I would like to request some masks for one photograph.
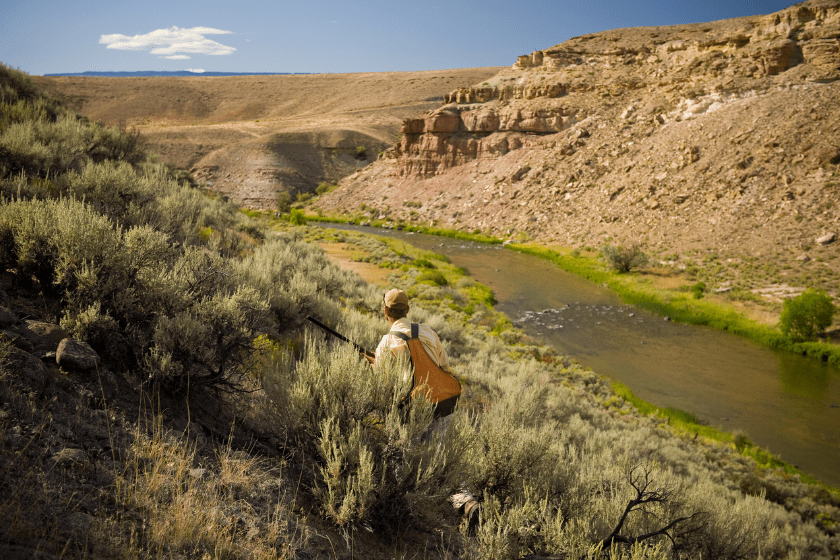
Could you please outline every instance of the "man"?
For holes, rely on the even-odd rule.
[[[408,296],[400,289],[390,289],[384,296],[383,309],[384,315],[390,326],[389,332],[383,337],[376,349],[375,357],[364,356],[372,364],[376,364],[389,352],[394,356],[403,358],[413,366],[406,373],[405,382],[410,374],[414,376],[410,395],[415,398],[420,390],[424,396],[435,405],[435,420],[430,428],[445,431],[451,418],[445,418],[452,413],[461,391],[460,383],[450,374],[448,357],[436,333],[429,326],[409,323],[406,318],[409,311]],[[464,514],[469,531],[473,532],[479,521],[479,503],[467,489],[449,497],[449,501],[460,513]]]
[[[407,295],[400,289],[390,289],[384,296],[383,309],[384,315],[390,326],[390,330],[382,339],[376,349],[375,358],[366,357],[370,363],[376,364],[389,352],[394,356],[403,358],[413,366],[406,372],[406,382],[413,375],[411,396],[424,395],[435,407],[435,418],[443,417],[452,413],[461,391],[460,382],[450,374],[448,357],[436,333],[429,326],[408,322],[406,317],[410,309]]]

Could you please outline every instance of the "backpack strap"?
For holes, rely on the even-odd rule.
[[[405,341],[409,349],[409,362],[413,371],[414,368],[414,353],[410,351],[412,346],[410,343],[411,340],[419,340],[419,323],[411,323],[410,327],[411,329],[411,334],[410,336],[398,330],[392,330],[388,332],[401,340]]]
[[[407,346],[409,346],[409,350],[410,352],[410,345],[408,344],[412,337],[400,331],[396,330],[392,330],[388,333],[406,342]],[[413,371],[414,367],[413,358],[409,352],[409,362]],[[413,327],[417,324],[412,324],[412,334],[415,334]],[[413,387],[413,380],[412,382],[412,389]],[[416,336],[413,338],[417,338]]]
[[[410,336],[402,332],[397,330],[393,330],[389,331],[389,333],[407,342],[411,339],[415,339],[419,338],[419,323],[411,323],[410,327],[411,331]]]
[[[388,333],[407,342],[409,341],[411,337],[402,332],[395,330],[393,330]]]

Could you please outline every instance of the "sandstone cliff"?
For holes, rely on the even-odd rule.
[[[840,81],[840,1],[811,0],[774,14],[673,27],[619,29],[574,38],[556,46],[518,58],[515,64],[485,82],[445,94],[442,107],[403,122],[401,140],[372,165],[340,182],[341,187],[317,203],[326,211],[357,211],[362,203],[377,216],[508,236],[526,236],[541,243],[596,247],[607,240],[620,243],[642,242],[655,254],[698,252],[740,259],[760,258],[778,263],[821,257],[836,273],[827,285],[840,288],[836,246],[815,241],[840,230]]]

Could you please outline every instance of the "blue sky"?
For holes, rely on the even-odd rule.
[[[300,0],[296,1],[216,0],[11,0],[0,1],[0,61],[34,75],[88,71],[191,70],[238,72],[307,72],[318,73],[403,71],[511,65],[518,55],[553,46],[575,36],[621,27],[669,25],[700,22],[779,11],[792,4],[791,0],[710,0],[682,2],[673,0],[522,0],[518,1],[422,0],[413,2]]]

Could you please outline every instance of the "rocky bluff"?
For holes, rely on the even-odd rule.
[[[463,109],[455,105],[448,105],[421,118],[406,119],[401,127],[402,139],[394,149],[388,152],[389,157],[400,159],[399,174],[426,177],[473,160],[479,156],[491,157],[521,148],[523,144],[522,135],[537,133],[554,133],[563,130],[564,108],[526,108],[506,107],[498,108],[481,106]]]
[[[598,246],[606,240],[644,243],[650,250],[732,254],[734,258],[771,259],[777,263],[815,257],[831,259],[837,248],[817,241],[840,229],[840,0],[810,0],[776,13],[691,25],[618,29],[579,37],[516,59],[513,65],[484,82],[445,94],[442,107],[403,121],[400,142],[367,167],[342,181],[339,188],[316,203],[326,211],[358,211],[361,205],[377,217],[411,221],[572,246]]]

